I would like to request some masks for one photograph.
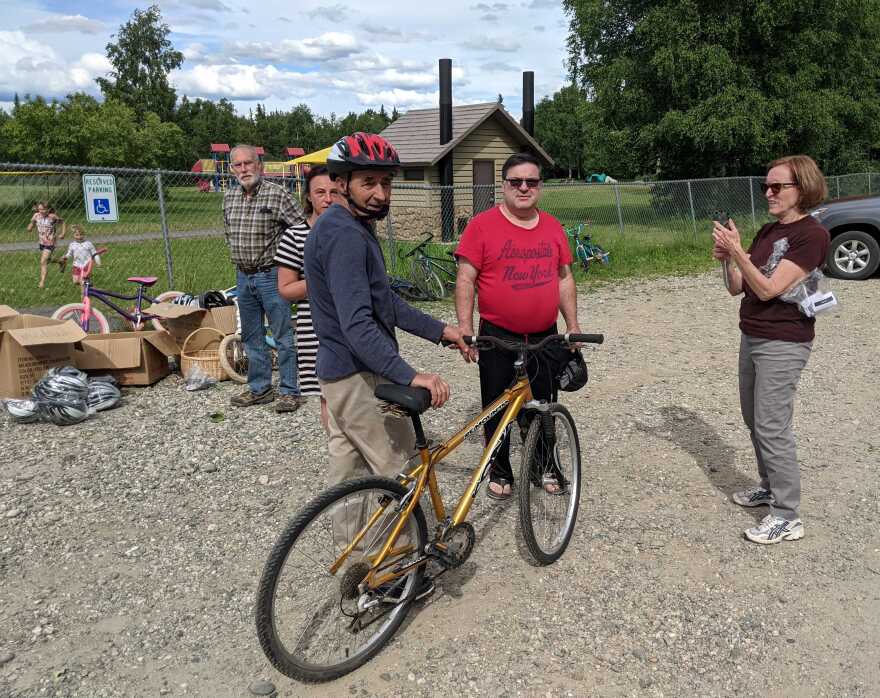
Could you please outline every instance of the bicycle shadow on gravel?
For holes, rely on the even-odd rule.
[[[696,413],[684,407],[673,405],[668,405],[658,409],[662,420],[659,424],[651,425],[638,421],[636,426],[639,430],[656,438],[667,440],[690,455],[712,485],[729,498],[735,492],[755,484],[753,480],[742,473],[736,468],[735,449],[720,436],[715,429]]]

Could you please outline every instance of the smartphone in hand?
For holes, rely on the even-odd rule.
[[[729,228],[729,224],[730,220],[729,215],[723,211],[719,210],[714,212],[712,216],[712,220],[718,222],[723,226]]]
[[[724,211],[718,210],[713,213],[712,220],[718,222],[725,228],[729,228],[730,219],[728,214]],[[723,260],[721,264],[722,268],[722,273],[725,286],[729,291],[731,283],[729,264],[729,260]]]

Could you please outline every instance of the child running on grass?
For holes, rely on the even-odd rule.
[[[92,242],[85,240],[85,234],[81,225],[74,225],[72,228],[74,239],[70,244],[61,263],[66,265],[66,260],[72,257],[73,261],[72,272],[72,278],[73,282],[81,286],[86,279],[90,275],[91,269],[89,262],[94,256],[94,263],[100,266],[101,262],[96,249]]]
[[[27,227],[29,233],[36,227],[38,234],[38,239],[40,255],[40,273],[39,288],[44,288],[49,262],[56,245],[57,240],[65,238],[66,230],[66,225],[63,219],[58,216],[48,202],[40,201],[34,206],[34,213]],[[60,222],[62,227],[60,235],[57,234],[57,226]]]

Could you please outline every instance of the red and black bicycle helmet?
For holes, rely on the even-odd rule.
[[[337,141],[332,148],[327,160],[327,166],[332,176],[344,175],[356,170],[371,169],[396,169],[400,167],[400,159],[396,150],[390,142],[379,135],[360,132],[356,132]]]

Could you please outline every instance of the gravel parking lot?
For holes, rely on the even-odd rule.
[[[391,644],[365,667],[330,685],[300,686],[275,672],[261,653],[253,625],[253,598],[266,553],[290,514],[325,486],[326,448],[314,403],[294,415],[277,415],[265,406],[236,411],[227,404],[238,387],[228,382],[208,391],[187,394],[173,377],[151,388],[127,391],[124,406],[74,428],[18,424],[0,420],[0,696],[247,696],[256,680],[272,681],[280,696],[380,695],[385,696],[680,696],[872,696],[880,685],[880,569],[877,383],[880,282],[835,282],[842,309],[818,323],[817,341],[799,390],[796,425],[803,476],[805,539],[768,548],[747,543],[741,534],[766,512],[735,507],[727,496],[755,479],[752,451],[739,415],[736,386],[737,306],[714,275],[617,284],[580,297],[583,330],[606,333],[606,344],[586,351],[592,379],[582,392],[564,397],[580,428],[586,479],[577,531],[564,558],[548,568],[531,567],[516,537],[516,504],[478,498],[472,516],[479,540],[470,561],[439,579],[437,594],[416,607]],[[455,355],[405,335],[402,351],[415,365],[447,375],[455,391],[449,405],[426,416],[429,435],[439,438],[478,407],[477,371]],[[463,489],[479,445],[467,442],[439,474],[450,499]],[[451,306],[436,306],[436,313],[450,317]]]

